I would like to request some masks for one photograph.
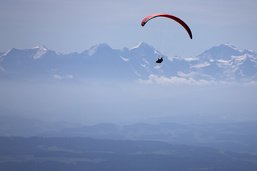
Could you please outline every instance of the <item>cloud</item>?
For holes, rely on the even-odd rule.
[[[198,79],[191,77],[194,73],[189,74],[179,73],[178,76],[171,76],[169,77],[165,76],[161,76],[155,75],[153,74],[149,75],[148,79],[142,80],[144,79],[140,79],[137,81],[141,84],[163,85],[166,86],[213,86],[217,85],[230,86],[236,86],[253,87],[257,87],[257,81],[252,80],[243,82],[231,81],[218,81],[210,79],[206,79],[202,78]]]
[[[167,85],[213,85],[217,83],[215,81],[211,81],[202,79],[197,80],[193,78],[188,77],[172,76],[171,77],[161,76],[151,74],[148,78],[147,80],[139,80],[140,83],[146,84],[150,84]]]
[[[71,74],[64,75],[54,74],[53,77],[54,79],[61,80],[65,80],[70,79],[68,80],[73,79],[74,79],[74,76]]]
[[[190,73],[177,72],[178,77],[189,79],[191,78],[195,80],[214,80],[214,78],[212,76],[204,74],[197,72],[188,72]]]
[[[210,65],[211,64],[207,62],[203,62],[205,63],[202,63],[191,66],[191,68],[197,68],[197,69],[206,67]]]

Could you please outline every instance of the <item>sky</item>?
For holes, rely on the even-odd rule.
[[[96,44],[106,43],[114,49],[121,49],[125,47],[133,47],[142,42],[148,43],[165,55],[170,56],[193,57],[214,46],[225,43],[234,45],[241,49],[257,50],[257,0],[160,0],[156,1],[136,0],[32,0],[0,0],[0,52],[4,52],[12,48],[31,48],[39,45],[43,45],[50,49],[63,53],[81,52]],[[12,83],[0,83],[0,98],[3,103],[0,104],[0,113],[11,113],[39,119],[55,121],[94,122],[127,121],[142,121],[146,118],[171,117],[170,121],[183,120],[220,120],[247,120],[256,119],[256,87],[218,86],[208,87],[184,87],[180,88],[168,87],[155,87],[135,84],[127,85],[101,85],[89,87],[77,84],[57,84],[49,85],[45,83],[21,83],[17,80]],[[152,20],[141,28],[141,20],[146,16],[153,13],[167,13],[178,16],[190,26],[194,38],[191,40],[185,30],[176,22],[162,18]]]
[[[153,46],[165,55],[172,56],[179,56],[192,57],[213,46],[225,43],[229,43],[234,45],[241,49],[248,49],[257,51],[257,0],[251,0],[163,0],[156,1],[136,0],[35,0],[0,0],[0,52],[4,52],[11,48],[30,48],[39,45],[44,45],[48,48],[62,53],[77,52],[81,52],[96,44],[102,43],[106,43],[115,49],[121,49],[124,47],[132,47],[141,42],[145,42]],[[190,39],[184,29],[176,23],[165,19],[159,19],[148,23],[145,27],[141,27],[140,23],[143,18],[151,13],[169,13],[177,16],[186,22],[191,28],[193,35],[193,40]]]

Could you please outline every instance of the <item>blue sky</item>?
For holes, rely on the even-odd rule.
[[[107,43],[113,48],[131,47],[142,41],[149,43],[166,55],[174,55],[191,57],[198,54],[212,46],[223,43],[230,43],[243,49],[248,49],[257,50],[257,11],[257,1],[255,0],[181,0],[164,0],[156,1],[134,0],[48,0],[0,0],[0,36],[1,42],[0,51],[5,51],[13,47],[20,48],[29,48],[40,44],[46,46],[51,49],[64,53],[77,51],[80,52],[95,44],[103,42]],[[153,21],[142,28],[140,24],[141,21],[146,15],[158,12],[170,13],[177,16],[184,20],[191,28],[193,33],[193,40],[189,39],[187,34],[177,23],[161,19]]]

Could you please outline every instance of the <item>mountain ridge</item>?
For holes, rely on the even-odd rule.
[[[104,42],[93,46],[86,50],[80,53],[76,52],[64,54],[58,53],[43,46],[39,46],[29,49],[19,49],[13,48],[6,52],[0,54],[0,67],[1,76],[9,77],[36,77],[43,76],[50,79],[55,75],[73,75],[69,78],[85,78],[127,80],[147,80],[153,75],[159,77],[187,79],[213,81],[242,81],[244,82],[257,81],[257,52],[245,49],[241,50],[230,44],[221,44],[206,50],[195,57],[190,59],[181,57],[169,57],[163,54],[152,46],[144,42],[142,42],[132,48],[114,49]],[[161,64],[156,64],[155,61],[160,56],[164,57],[164,62]]]

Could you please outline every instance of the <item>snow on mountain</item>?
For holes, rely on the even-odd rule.
[[[191,65],[191,69],[196,72],[199,72],[213,77],[213,79],[219,80],[232,81],[230,80],[238,81],[248,79],[253,79],[257,72],[257,53],[253,51],[245,50],[240,50],[234,46],[226,44],[221,44],[221,45],[213,47],[197,56],[199,60]]]
[[[102,44],[98,44],[93,46],[88,50],[84,51],[83,53],[87,55],[92,56],[100,52],[103,53],[107,53],[113,51],[113,50],[109,45],[105,43],[100,43]]]
[[[34,54],[33,59],[38,59],[44,55],[46,52],[47,54],[48,49],[44,46],[37,46],[32,49],[36,49],[36,53]]]
[[[23,78],[32,77],[30,76],[38,77],[43,75],[47,72],[51,72],[51,68],[53,68],[53,63],[59,55],[57,53],[42,46],[39,46],[34,48],[28,49],[19,49],[13,48],[8,51],[4,54],[2,55],[0,63],[1,72],[5,74],[0,74],[5,77]]]
[[[133,56],[133,54],[137,56],[144,57],[155,56],[153,57],[160,56],[164,56],[152,46],[147,44],[148,43],[142,42],[140,43],[136,46],[129,49],[129,51]]]
[[[222,44],[218,46],[215,46],[205,51],[199,55],[197,57],[201,60],[219,60],[219,59],[228,60],[233,56],[237,56],[241,54],[241,50],[238,50],[235,46],[226,44]]]
[[[146,78],[151,74],[160,74],[163,72],[162,69],[166,64],[163,63],[163,65],[158,65],[154,62],[156,61],[158,57],[163,57],[167,59],[167,58],[152,46],[144,42],[142,42],[137,45],[131,48],[125,48],[121,51],[123,59],[129,59],[129,61],[127,62],[130,67],[137,76],[141,78]]]
[[[15,75],[21,77],[35,77],[44,76],[48,78],[60,80],[66,79],[73,80],[77,78],[85,79],[89,78],[98,79],[139,80],[137,79],[146,80],[152,78],[157,82],[158,77],[162,83],[164,81],[170,82],[174,81],[179,82],[195,82],[200,81],[205,83],[207,81],[250,81],[257,80],[257,53],[250,50],[241,50],[232,45],[224,44],[215,46],[192,58],[172,57],[168,57],[162,54],[152,46],[143,42],[132,48],[125,48],[120,50],[111,48],[108,44],[104,43],[96,45],[80,53],[60,54],[48,49],[44,46],[39,46],[29,49],[13,49],[1,54],[0,67],[0,78],[4,75]],[[164,57],[164,62],[161,64],[155,64],[156,59],[161,56]]]

